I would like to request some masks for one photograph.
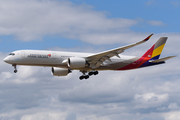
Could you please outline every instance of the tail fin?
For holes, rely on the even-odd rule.
[[[159,59],[159,58],[164,47],[168,37],[163,37],[159,38],[159,39],[145,54],[141,57],[147,58],[151,60],[155,60]]]

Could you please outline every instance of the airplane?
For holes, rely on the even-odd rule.
[[[158,41],[148,50],[146,51],[142,57],[130,56],[120,54],[122,53],[128,49],[143,43],[149,40],[153,34],[151,34],[146,38],[136,43],[117,48],[110,50],[98,53],[88,53],[68,52],[56,51],[34,50],[20,50],[12,52],[4,59],[4,62],[11,64],[14,68],[14,73],[17,73],[17,65],[37,66],[52,67],[51,71],[53,76],[66,76],[74,70],[79,70],[83,75],[79,77],[80,80],[87,79],[92,75],[96,75],[100,72],[97,71],[110,70],[118,71],[123,70],[128,70],[146,67],[165,63],[165,61],[176,56],[171,56],[159,59],[160,56],[168,37],[160,37]]]

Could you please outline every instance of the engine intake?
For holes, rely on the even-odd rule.
[[[64,68],[52,67],[52,74],[55,76],[67,76],[70,72],[71,74],[71,70]]]
[[[85,67],[87,63],[85,59],[84,58],[80,58],[74,57],[72,58],[68,58],[68,64],[67,62],[68,66],[68,67],[76,69],[77,68],[81,68]]]

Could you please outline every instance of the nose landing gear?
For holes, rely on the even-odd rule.
[[[14,69],[14,73],[17,73],[18,72],[17,67],[17,65],[15,64],[11,65],[13,66],[15,70]]]

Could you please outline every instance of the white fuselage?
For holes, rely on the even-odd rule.
[[[68,68],[68,66],[66,63],[66,59],[74,57],[85,58],[91,55],[93,55],[93,53],[86,53],[70,52],[54,51],[36,50],[21,50],[13,52],[14,54],[15,55],[10,55],[5,58],[4,61],[10,64],[22,65],[35,66],[42,66],[53,67],[57,67]],[[112,57],[111,60],[111,62],[107,60],[103,62],[103,65],[102,65],[95,69],[100,70],[116,70],[122,66],[132,63],[135,60],[139,58],[134,56],[129,56],[121,55],[120,58],[116,57]],[[85,68],[83,68],[83,70],[86,69],[92,69],[88,67]],[[82,69],[77,69],[80,70]]]

